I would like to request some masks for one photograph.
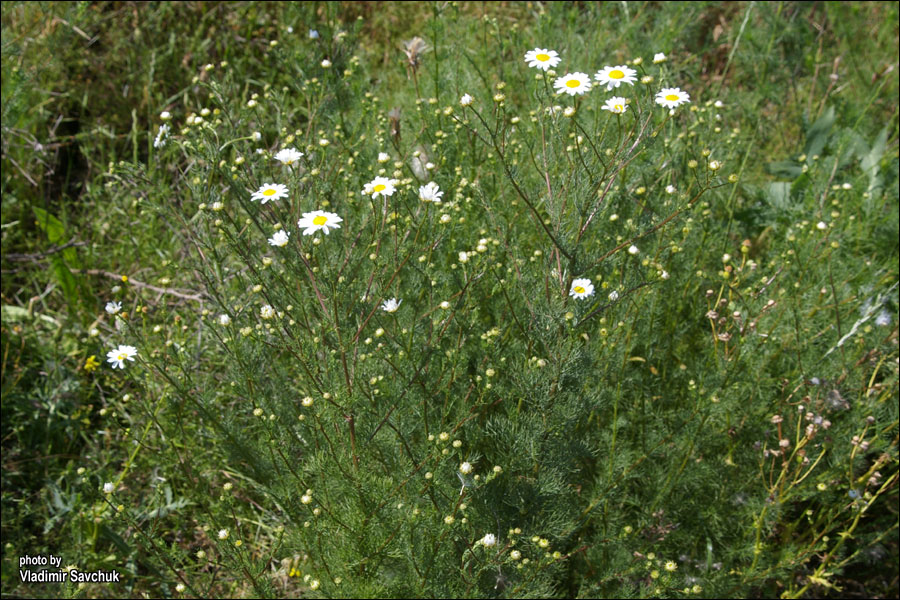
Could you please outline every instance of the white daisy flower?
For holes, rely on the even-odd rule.
[[[684,103],[690,102],[689,94],[677,88],[664,88],[655,96],[656,103],[667,108],[675,108]]]
[[[390,155],[386,153],[380,151],[377,157],[377,162],[382,164],[388,162],[390,159]]]
[[[370,182],[366,184],[362,194],[371,195],[373,199],[382,196],[390,196],[395,192],[397,180],[378,176]]]
[[[382,303],[381,307],[385,312],[392,313],[396,312],[399,308],[400,304],[402,303],[402,299],[390,298]]]
[[[105,309],[108,314],[114,315],[118,313],[122,308],[121,302],[110,301],[105,305]]]
[[[473,469],[472,465],[468,462],[463,462],[459,467],[459,472],[465,475],[469,474],[471,473]]]
[[[459,102],[461,106],[466,107],[470,106],[473,102],[473,98],[470,94],[466,93],[461,97]]]
[[[677,190],[674,185],[667,185],[665,189],[666,193],[670,194],[674,194],[678,191]]]
[[[496,537],[493,533],[488,533],[481,539],[481,543],[486,547],[492,547],[496,545],[497,541]]]
[[[573,280],[569,294],[576,299],[584,299],[594,295],[594,287],[590,279],[582,278]]]
[[[561,59],[556,51],[545,49],[535,48],[534,50],[528,51],[525,55],[525,60],[529,67],[542,69],[546,71],[557,66]]]
[[[163,123],[160,127],[157,135],[153,143],[153,147],[158,149],[165,146],[170,129],[167,123]]]
[[[321,211],[304,213],[302,218],[298,222],[298,227],[304,230],[302,235],[311,235],[322,229],[327,236],[330,232],[329,228],[340,228],[339,223],[344,220],[335,213]]]
[[[292,165],[305,155],[294,148],[284,148],[274,155],[274,158],[283,164],[288,166]]]
[[[619,299],[619,295],[617,291],[613,290],[608,296],[608,298],[611,302],[615,302]]]
[[[218,533],[218,538],[222,540],[224,540],[228,538],[229,534],[228,530],[226,529],[220,529]]]
[[[287,186],[282,184],[268,183],[264,183],[257,192],[253,193],[250,200],[260,200],[262,205],[271,200],[275,200],[289,196]]]
[[[137,350],[134,346],[126,345],[119,345],[116,349],[112,350],[107,353],[107,361],[111,364],[113,369],[117,368],[124,369],[126,360],[134,362],[134,357],[138,354]]]
[[[271,305],[265,304],[267,305],[262,306],[260,310],[260,314],[261,318],[266,319],[270,319],[274,317],[276,313],[274,309]]]
[[[636,255],[640,253],[640,251],[638,247],[634,245],[631,245],[628,249],[628,253],[632,255]]]
[[[232,321],[230,316],[226,314],[223,314],[219,316],[218,321],[221,326],[228,326]]]
[[[278,230],[280,231],[275,232],[273,236],[268,239],[268,243],[273,246],[282,247],[286,246],[289,240],[290,233],[283,230]]]
[[[663,53],[657,53],[654,55],[653,62],[654,64],[658,64],[667,61],[667,56]]]
[[[603,110],[607,110],[616,114],[621,114],[627,111],[627,102],[625,98],[621,97],[610,97],[601,108]]]
[[[444,193],[435,182],[432,181],[424,186],[419,187],[419,199],[425,202],[441,203],[441,200]]]
[[[106,482],[103,486],[103,492],[107,494],[111,494],[114,492],[115,488],[114,484],[110,482]]]
[[[572,96],[577,95],[581,95],[591,90],[591,83],[588,74],[577,72],[555,79],[554,86],[558,94],[567,93]]]
[[[623,82],[633,86],[635,81],[637,81],[637,71],[621,64],[617,66],[606,66],[595,74],[594,79],[601,85],[606,85],[608,91],[619,87]]]

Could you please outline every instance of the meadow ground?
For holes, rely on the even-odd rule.
[[[898,4],[889,2],[571,3],[556,2],[4,3],[2,7],[2,587],[3,597],[898,597]]]

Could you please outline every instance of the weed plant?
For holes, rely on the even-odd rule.
[[[67,5],[57,14],[25,5],[4,9],[3,104],[3,588],[5,594],[371,597],[798,597],[897,594],[898,276],[896,5],[513,4],[487,8],[464,3],[349,5]],[[145,97],[91,117],[94,130],[75,132],[82,188],[40,173],[41,72],[25,51],[27,25],[51,15],[71,45],[133,17],[144,51],[110,35],[111,81],[141,83]],[[19,555],[63,555],[64,565],[120,571],[126,587],[21,583]],[[874,21],[870,56],[840,45]],[[42,66],[54,78],[83,57],[72,49]]]

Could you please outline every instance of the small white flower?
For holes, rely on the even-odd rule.
[[[468,253],[464,251],[460,251],[458,255],[459,262],[464,263],[468,263],[469,259]]]
[[[714,103],[714,107],[717,108],[722,108],[724,107],[724,103],[720,100],[716,100]]]
[[[555,79],[554,86],[558,94],[566,93],[572,96],[577,95],[582,95],[591,90],[591,82],[588,74],[577,72]]]
[[[221,326],[228,326],[232,321],[231,317],[227,314],[223,314],[219,316],[218,321]]]
[[[292,165],[305,155],[294,148],[284,148],[274,155],[274,159],[278,160],[283,164],[288,166]]]
[[[322,229],[327,236],[330,232],[329,228],[340,228],[339,224],[344,220],[335,213],[320,211],[313,211],[315,212],[304,213],[302,218],[298,222],[298,227],[304,230],[302,235],[311,235]]]
[[[121,311],[122,307],[121,302],[110,301],[106,304],[105,309],[108,314],[114,315]]]
[[[666,193],[669,194],[675,194],[677,191],[674,185],[667,185],[665,189]]]
[[[107,494],[111,494],[115,491],[115,487],[113,483],[109,482],[105,482],[103,486],[103,492]]]
[[[566,107],[563,112],[564,116],[569,117],[570,117],[574,116],[576,112],[574,107]]]
[[[878,326],[885,327],[890,325],[892,321],[891,314],[884,308],[875,319],[875,324]]]
[[[382,310],[389,313],[393,313],[397,311],[402,301],[395,298],[391,298],[384,301],[381,306]]]
[[[275,232],[272,237],[268,239],[268,243],[273,246],[282,247],[286,246],[289,240],[290,233],[284,230],[280,230]]]
[[[437,204],[441,203],[441,200],[444,193],[435,182],[432,181],[424,186],[419,187],[419,197],[421,201],[430,202]]]
[[[362,193],[364,194],[371,195],[373,199],[382,196],[392,196],[396,189],[397,180],[378,176],[370,182],[366,184]]]
[[[262,204],[266,204],[268,201],[288,197],[288,187],[282,184],[268,183],[264,183],[257,192],[253,193],[250,200],[259,200]]]
[[[597,82],[601,85],[606,85],[608,91],[619,87],[623,82],[633,86],[636,80],[637,71],[621,64],[617,66],[607,66],[603,69],[597,72],[594,77]]]
[[[260,141],[262,138],[262,133],[258,131],[254,131],[251,136],[254,141]]]
[[[260,314],[261,318],[268,320],[274,317],[276,313],[271,305],[265,304],[267,305],[262,306],[260,310]]]
[[[601,108],[603,110],[607,110],[616,114],[621,114],[627,111],[627,102],[625,98],[621,97],[610,97]]]
[[[170,112],[168,111],[164,111],[160,113],[159,117],[162,121],[166,121],[171,120],[172,116]]]
[[[658,92],[655,99],[656,103],[667,108],[676,108],[682,104],[690,102],[690,96],[679,88],[664,88],[659,92]]]
[[[178,583],[175,587],[176,592],[181,593],[185,592],[186,586],[182,583]]]
[[[442,214],[439,220],[441,224],[445,224],[450,223],[451,219],[450,215],[446,214]]]
[[[667,56],[663,53],[656,53],[653,59],[653,63],[656,64],[662,63],[667,61]]]
[[[594,287],[590,279],[584,278],[574,279],[571,285],[569,295],[579,300],[587,298],[594,294]]]
[[[169,131],[170,131],[168,124],[163,123],[160,127],[157,135],[154,141],[153,146],[158,149],[164,147],[166,143]]]
[[[467,93],[460,98],[459,102],[461,106],[466,107],[470,106],[473,102],[473,97]]]
[[[608,298],[611,302],[615,302],[619,299],[619,295],[617,291],[613,290],[608,296]]]
[[[822,231],[826,230],[828,226],[825,222],[821,221],[817,223],[816,228],[821,231]]]
[[[389,161],[390,159],[390,155],[386,153],[380,151],[377,157],[377,162],[383,164]]]
[[[628,249],[628,253],[632,255],[638,255],[640,251],[637,246],[633,245],[631,245]]]
[[[126,360],[134,362],[134,357],[138,354],[137,350],[134,346],[126,345],[120,345],[114,350],[112,350],[107,353],[107,361],[111,364],[113,369],[117,368],[124,369],[125,363]]]
[[[310,29],[308,33],[309,38],[312,39],[317,39],[321,36],[320,35],[318,31],[314,29]]]
[[[546,71],[557,66],[561,60],[558,53],[553,50],[536,48],[525,53],[525,60],[529,67],[542,69]]]
[[[439,308],[446,310],[450,308],[450,303],[447,301],[442,301],[439,306],[441,307]]]
[[[226,529],[220,529],[218,532],[218,537],[220,540],[224,540],[228,538],[229,534],[228,530]]]
[[[459,472],[463,474],[463,475],[467,475],[471,473],[473,469],[472,465],[468,462],[463,462],[459,467]]]
[[[492,547],[496,545],[497,541],[496,537],[493,533],[488,533],[481,539],[481,543],[486,547]]]
[[[329,68],[333,65],[331,61],[327,59],[323,59],[320,64],[324,68]]]

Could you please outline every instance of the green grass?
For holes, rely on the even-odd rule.
[[[897,4],[891,3],[384,3],[7,3],[3,5],[2,593],[17,596],[648,597],[872,597],[898,594],[898,239]],[[535,46],[560,52],[559,74],[627,64],[653,80],[575,97],[554,95],[552,74],[538,80],[522,56]],[[82,570],[118,570],[122,584],[31,584],[20,582],[19,556],[55,555]],[[341,229],[305,237],[294,223],[312,209],[340,214]],[[652,101],[661,86],[687,90],[692,101],[669,114]],[[360,192],[378,174],[398,180],[394,196],[374,199]],[[262,205],[249,198],[264,183],[285,183],[290,197]],[[105,355],[121,343],[137,346],[138,359],[114,371]],[[445,194],[440,205],[419,201],[418,187],[433,179]],[[305,153],[298,166],[284,167],[270,156],[288,146]],[[614,93],[631,98],[623,116],[599,108]],[[595,295],[579,301],[568,292],[579,277],[591,280]],[[410,66],[403,45],[417,35],[428,45]],[[172,114],[166,145],[154,146],[164,110]],[[292,233],[285,248],[265,242],[281,228]],[[379,308],[388,298],[403,298],[393,314]],[[123,302],[118,316],[103,310],[110,300]]]

